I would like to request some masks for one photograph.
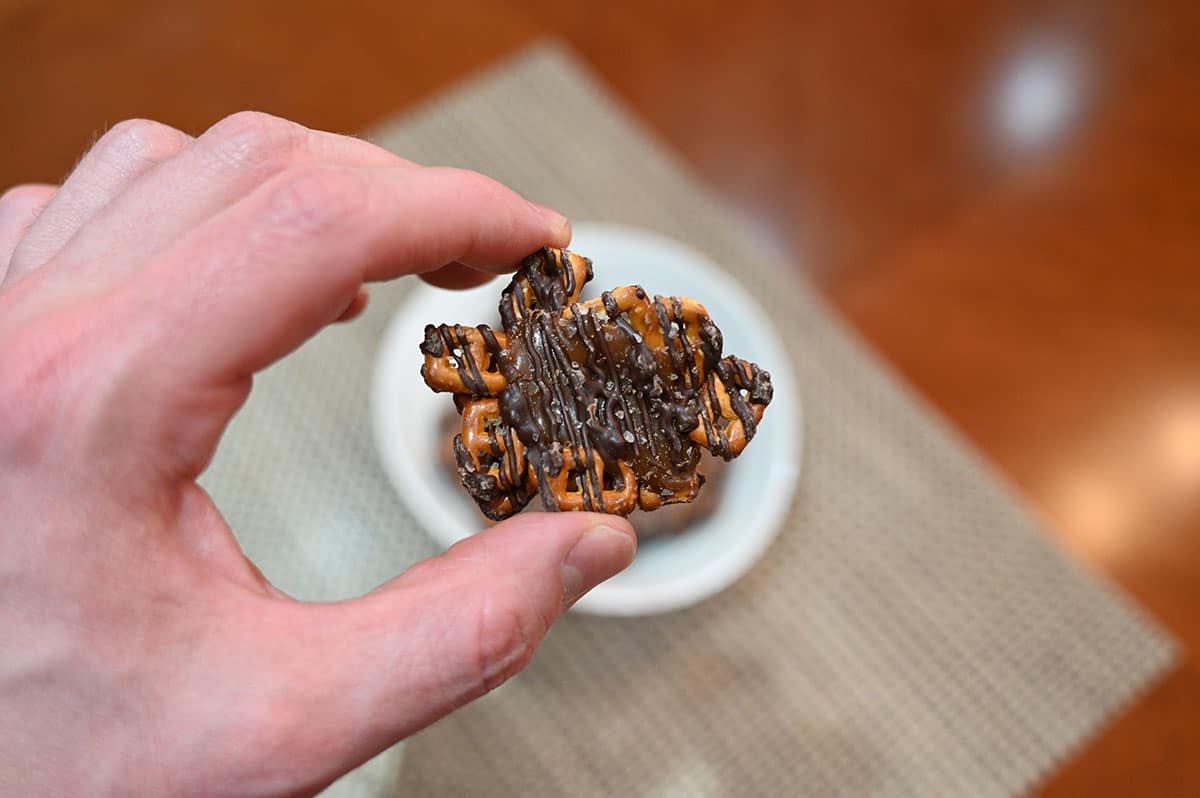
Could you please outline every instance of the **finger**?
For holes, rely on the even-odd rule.
[[[636,549],[636,536],[623,518],[585,513],[534,513],[517,517],[459,543],[442,556],[423,562],[364,598],[337,605],[287,605],[285,650],[273,650],[271,659],[283,669],[272,677],[287,690],[288,716],[298,719],[298,728],[287,730],[289,741],[302,750],[289,752],[286,761],[314,766],[313,782],[332,778],[465,703],[488,692],[524,668],[550,626],[580,595],[629,566]]]
[[[137,119],[121,122],[105,133],[87,153],[22,239],[12,257],[9,279],[16,279],[38,268],[57,255],[80,229],[125,190],[140,176],[185,147],[191,137],[171,127],[148,120]],[[121,232],[128,238],[130,230],[128,224]]]
[[[155,310],[141,315],[149,328],[142,344],[151,360],[142,364],[143,369],[169,365],[179,386],[195,380],[236,378],[257,371],[287,353],[341,314],[364,282],[433,270],[454,261],[501,272],[541,245],[564,245],[570,233],[564,218],[537,208],[509,189],[477,173],[454,169],[316,169],[286,172],[178,243],[144,274],[130,297],[136,308]]]
[[[52,198],[57,190],[56,186],[45,184],[22,184],[9,189],[0,196],[0,286],[4,283],[13,253],[18,243]]]
[[[495,273],[473,268],[457,262],[446,265],[439,269],[421,274],[421,279],[436,287],[456,290],[476,287],[487,283],[495,277]]]
[[[239,112],[216,123],[159,168],[125,192],[61,257],[76,273],[89,268],[102,268],[114,277],[137,268],[153,253],[253,192],[261,184],[284,171],[308,164],[354,167],[385,166],[398,167],[415,165],[364,140],[313,130],[287,120],[257,112]],[[137,236],[129,236],[130,220],[137,220]]]
[[[336,319],[337,322],[345,322],[350,321],[359,316],[367,306],[369,299],[369,293],[366,288],[361,288],[351,302]]]

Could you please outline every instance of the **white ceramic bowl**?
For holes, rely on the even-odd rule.
[[[593,259],[596,277],[591,285],[603,289],[637,283],[653,294],[691,296],[704,304],[724,334],[725,351],[758,363],[771,372],[775,396],[752,443],[722,476],[722,497],[715,512],[680,535],[646,540],[629,569],[591,591],[575,607],[584,612],[612,615],[642,615],[679,609],[705,599],[733,583],[752,566],[772,541],[791,502],[800,467],[800,405],[788,357],[766,315],[729,274],[702,255],[673,240],[632,227],[577,223],[571,249]],[[495,323],[502,280],[479,288],[455,293],[419,284],[407,295],[388,328],[379,353],[373,385],[372,410],[376,440],[387,474],[403,500],[436,541],[447,546],[481,529],[486,521],[461,487],[453,482],[439,464],[446,437],[442,423],[451,398],[431,392],[418,376],[423,357],[418,349],[426,323]]]

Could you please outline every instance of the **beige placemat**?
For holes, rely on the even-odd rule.
[[[1173,646],[1123,595],[1066,559],[984,463],[861,346],[809,287],[742,233],[712,196],[563,49],[544,44],[372,132],[369,138],[418,162],[474,167],[578,219],[617,221],[652,228],[689,243],[732,271],[773,315],[790,343],[806,415],[804,468],[790,521],[764,562],[724,595],[687,611],[645,619],[567,618],[554,630],[528,671],[502,689],[411,739],[402,765],[386,757],[336,788],[342,794],[426,796],[649,796],[1010,795],[1026,791],[1172,662]],[[356,324],[331,329],[261,378],[204,479],[252,556],[281,587],[311,600],[363,592],[435,550],[384,478],[369,434],[368,391],[376,344],[405,285],[377,288],[368,314]]]

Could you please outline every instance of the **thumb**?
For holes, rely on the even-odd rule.
[[[552,623],[584,593],[631,564],[637,541],[629,522],[614,516],[572,512],[523,514],[457,544],[441,556],[423,561],[365,597],[340,604],[293,606],[303,616],[292,638],[302,649],[286,659],[288,675],[305,688],[292,695],[301,718],[312,719],[314,751],[297,752],[299,761],[321,762],[331,770],[323,775],[331,779],[465,703],[488,692],[525,667]]]

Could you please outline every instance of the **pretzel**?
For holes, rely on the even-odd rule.
[[[625,515],[635,509],[649,510],[695,498],[705,480],[696,470],[702,448],[727,461],[741,453],[753,437],[773,394],[769,373],[750,362],[722,354],[722,335],[701,304],[690,298],[650,296],[639,286],[622,287],[582,302],[580,292],[593,275],[591,260],[565,250],[544,248],[526,257],[500,299],[501,330],[450,324],[426,325],[421,374],[430,389],[453,394],[462,416],[461,432],[453,439],[459,478],[486,516],[499,521],[520,511],[537,494],[546,510],[588,510]]]

